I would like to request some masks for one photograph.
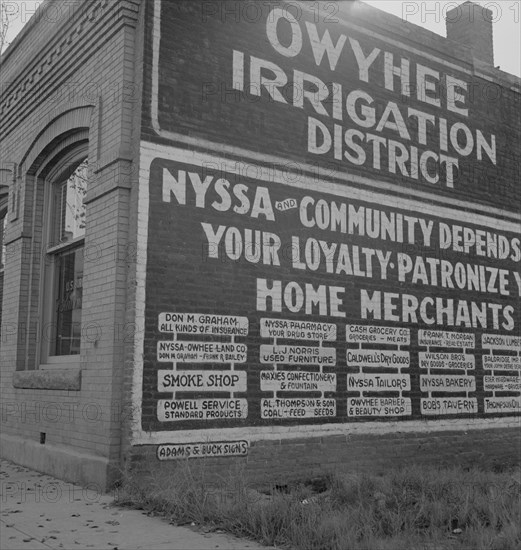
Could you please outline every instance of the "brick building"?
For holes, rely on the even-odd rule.
[[[1,337],[2,455],[17,462],[71,480],[109,485],[132,458],[174,468],[180,458],[210,457],[216,470],[240,463],[254,479],[307,475],[324,467],[367,468],[408,460],[437,462],[520,460],[521,293],[519,79],[493,67],[491,12],[468,2],[447,13],[447,39],[360,3],[98,0],[70,4],[47,0],[2,57],[0,68],[0,215],[3,249],[0,275]]]

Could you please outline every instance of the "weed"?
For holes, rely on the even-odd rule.
[[[265,494],[248,485],[244,471],[237,468],[224,477],[218,477],[205,470],[204,461],[195,466],[187,461],[179,464],[167,474],[155,464],[149,471],[128,474],[117,497],[120,504],[131,504],[162,515],[177,523],[192,522],[226,530],[237,535],[253,538],[267,545],[283,546],[303,550],[516,550],[521,549],[521,489],[519,469],[511,468],[493,469],[436,468],[421,466],[392,469],[381,475],[336,473],[282,487],[275,486]]]

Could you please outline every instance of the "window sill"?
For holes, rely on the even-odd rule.
[[[20,389],[49,390],[81,391],[81,368],[62,368],[44,370],[22,371],[18,371],[13,374],[13,387]]]
[[[66,368],[73,370],[80,370],[80,354],[75,355],[51,356],[47,358],[46,362],[39,365],[39,370],[56,370]]]

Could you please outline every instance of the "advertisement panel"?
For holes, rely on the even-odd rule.
[[[332,3],[335,13],[324,12],[326,2],[171,2],[156,0],[147,4],[144,98],[140,170],[138,251],[144,331],[136,362],[143,367],[135,379],[142,433],[158,435],[158,458],[243,456],[250,435],[287,433],[291,428],[343,425],[353,423],[488,418],[520,413],[521,341],[521,227],[516,209],[521,199],[517,161],[520,142],[515,93],[456,60],[366,20],[355,2]]]
[[[517,114],[519,110],[518,94],[457,62],[407,39],[402,40],[366,19],[358,2],[268,2],[204,1],[176,2],[157,0],[150,2],[148,87],[144,115],[145,139],[208,148],[246,160],[283,164],[294,163],[303,170],[367,184],[389,183],[399,192],[413,193],[426,192],[515,210],[521,199],[518,152],[521,148]]]
[[[188,162],[191,154],[151,144],[146,147],[149,164],[147,188],[149,195],[143,399],[144,420],[149,430],[165,430],[328,423],[393,419],[410,419],[517,412],[519,400],[520,352],[521,241],[515,224],[505,222],[492,227],[452,209],[414,209],[404,204],[387,205],[372,193],[355,193],[344,186],[300,180],[286,186],[276,175],[249,177],[232,163]]]

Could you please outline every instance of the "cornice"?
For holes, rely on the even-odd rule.
[[[104,31],[111,36],[125,26],[136,27],[141,0],[97,0],[93,2],[85,3],[87,7],[86,11],[70,19],[66,27],[62,27],[53,40],[49,41],[46,47],[25,67],[16,69],[15,78],[11,81],[2,83],[2,91],[0,99],[0,118],[4,121],[1,128],[1,134],[4,138],[12,130],[6,130],[5,126],[9,125],[9,114],[18,109],[19,103],[33,95],[39,97],[44,87],[43,82],[47,77],[56,75],[56,68],[73,57],[72,49],[83,42],[90,51],[100,44]],[[16,48],[10,52],[10,62],[16,62]],[[5,64],[0,70],[0,77],[7,72]],[[23,40],[16,46],[21,49],[25,46]],[[38,24],[32,26],[32,32],[37,32]],[[31,35],[27,35],[24,39],[29,40]],[[88,53],[82,48],[82,54]]]

